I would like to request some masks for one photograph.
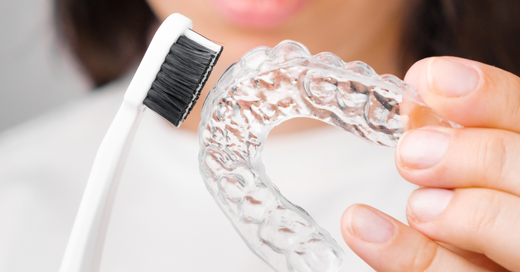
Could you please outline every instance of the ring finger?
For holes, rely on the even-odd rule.
[[[398,146],[396,154],[396,165],[401,175],[407,180],[418,185],[430,187],[455,188],[474,187],[490,188],[507,192],[520,196],[520,171],[518,164],[520,160],[520,135],[509,131],[494,129],[481,129],[475,128],[453,129],[441,127],[426,127],[408,132],[401,140]]]
[[[489,189],[475,188],[449,190],[441,189],[423,188],[415,191],[409,199],[407,211],[409,225],[418,230],[431,239],[449,244],[467,250],[484,254],[492,260],[510,270],[515,271],[520,270],[520,218],[520,198],[507,193]]]

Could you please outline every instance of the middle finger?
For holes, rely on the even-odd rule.
[[[407,180],[420,186],[450,188],[473,187],[489,188],[508,192],[520,196],[520,169],[518,165],[520,158],[520,135],[509,131],[494,129],[485,129],[473,128],[455,129],[440,127],[426,127],[408,132],[401,140],[397,148],[396,157],[396,165],[401,175]]]

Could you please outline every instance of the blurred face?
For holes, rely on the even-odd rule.
[[[397,73],[396,55],[399,39],[403,6],[406,0],[148,0],[149,4],[160,19],[164,19],[172,13],[180,13],[193,20],[195,31],[224,46],[224,51],[207,85],[211,87],[222,72],[233,62],[238,60],[244,53],[257,46],[263,45],[272,47],[283,40],[290,39],[303,43],[314,54],[325,51],[332,52],[346,61],[361,60],[368,63],[379,73]],[[203,104],[197,103],[199,107]]]

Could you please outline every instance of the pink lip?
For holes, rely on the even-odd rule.
[[[260,28],[267,28],[277,26],[285,21],[300,10],[306,3],[310,2],[310,0],[210,0],[218,12],[228,20],[243,27]]]

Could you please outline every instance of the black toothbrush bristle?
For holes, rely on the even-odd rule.
[[[143,103],[149,108],[160,115],[175,126],[179,126],[189,114],[200,95],[200,93],[220,55],[221,50],[217,52],[199,44],[183,35],[181,35],[176,42],[172,45],[166,58]]]

